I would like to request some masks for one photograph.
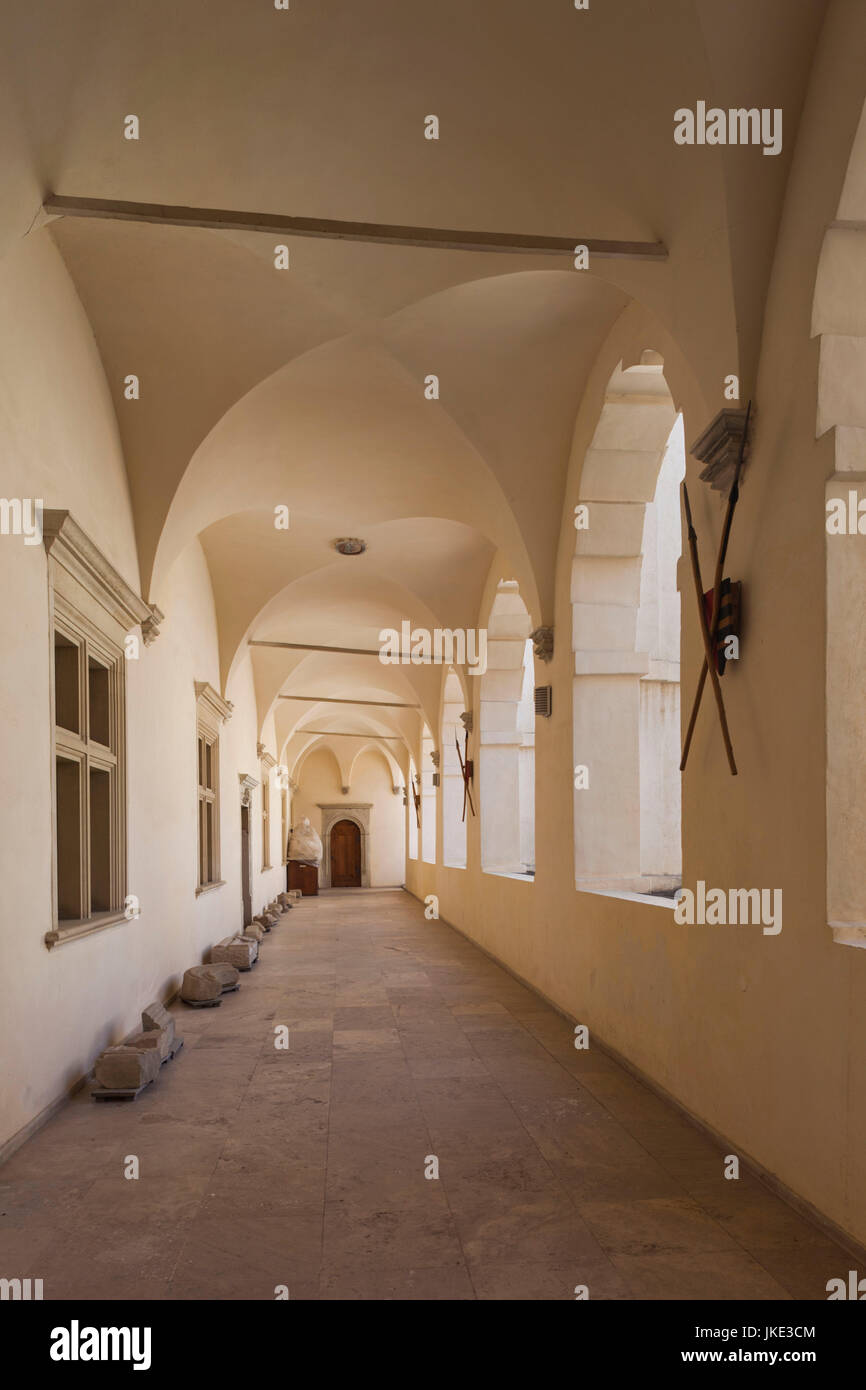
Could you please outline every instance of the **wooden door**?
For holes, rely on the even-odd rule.
[[[336,887],[361,886],[361,840],[360,829],[354,822],[344,819],[335,823],[330,834],[331,862],[331,886]]]

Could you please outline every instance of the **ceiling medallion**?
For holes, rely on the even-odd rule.
[[[364,540],[357,538],[339,538],[333,543],[336,550],[343,555],[357,555],[362,553],[367,550],[367,545]]]

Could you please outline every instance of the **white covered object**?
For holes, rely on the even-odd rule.
[[[321,838],[312,826],[308,817],[304,817],[298,826],[293,829],[289,844],[288,859],[317,865],[321,862],[323,855],[323,848]]]

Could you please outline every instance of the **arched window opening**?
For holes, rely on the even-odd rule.
[[[488,651],[487,670],[481,678],[481,721],[479,758],[482,866],[484,871],[533,878],[535,869],[534,814],[534,656],[529,634],[532,622],[515,581],[500,581],[488,621]]]
[[[683,426],[670,397],[658,354],[645,352],[638,366],[614,372],[583,470],[580,503],[575,514],[576,544],[572,586],[575,665],[574,696],[574,807],[576,887],[592,891],[632,892],[670,900],[681,883],[680,674],[680,598],[676,584],[681,544],[679,489],[685,470]]]
[[[863,594],[866,587],[866,558],[856,508],[862,505],[866,467],[866,327],[866,292],[860,268],[866,255],[866,110],[863,106],[836,215],[824,234],[812,308],[812,335],[820,338],[816,435],[832,430],[835,470],[825,483],[826,642],[825,667],[826,804],[826,913],[834,943],[866,950],[866,860],[863,853],[863,828],[866,817],[866,785],[862,774],[866,758],[866,729],[859,692],[866,688],[866,644],[863,640]]]
[[[446,679],[443,700],[442,731],[442,753],[440,764],[443,817],[443,863],[450,867],[465,868],[467,863],[467,842],[466,821],[463,815],[464,785],[460,762],[465,744],[465,731],[460,716],[465,711],[465,702],[459,678],[452,668]]]

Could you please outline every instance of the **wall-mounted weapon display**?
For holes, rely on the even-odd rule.
[[[716,565],[713,589],[704,594],[697,548],[697,541],[685,479],[682,485],[690,554],[697,598],[704,656],[683,749],[680,771],[685,769],[706,680],[709,673],[731,775],[738,775],[719,680],[724,673],[726,661],[725,648],[730,637],[739,635],[741,584],[723,578],[723,574],[733,517],[739,497],[739,483],[748,433],[751,405],[751,400],[748,405],[735,473],[729,496]]]
[[[467,802],[472,815],[476,815],[471,793],[471,784],[474,774],[474,761],[469,759],[468,751],[469,732],[467,728],[465,736],[464,752],[462,756],[457,735],[455,732],[455,745],[463,779],[464,791],[463,808],[461,822],[465,821],[467,806]]]

